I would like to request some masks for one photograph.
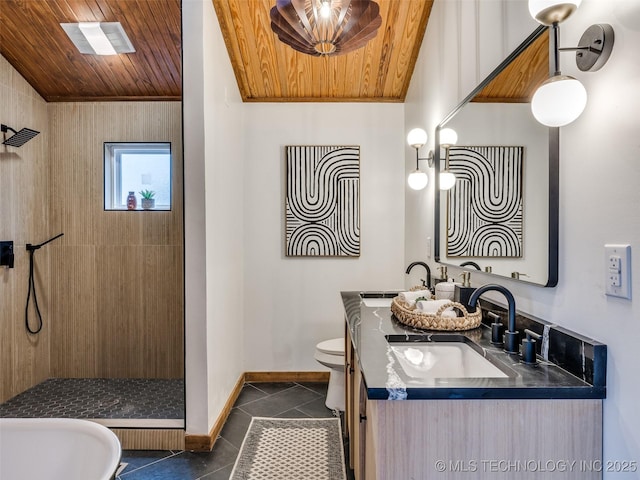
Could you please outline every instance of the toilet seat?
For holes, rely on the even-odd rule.
[[[344,368],[344,356],[340,355],[332,355],[316,350],[314,356],[315,360],[329,368],[336,370]]]
[[[335,338],[330,340],[322,341],[316,345],[316,349],[320,352],[330,355],[339,355],[344,356],[345,351],[344,346],[344,338]]]

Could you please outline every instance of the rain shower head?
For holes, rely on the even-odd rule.
[[[24,128],[18,131],[6,125],[2,124],[0,127],[0,131],[6,133],[9,131],[13,132],[14,134],[4,141],[3,144],[15,147],[20,147],[40,133],[40,132],[28,128]]]

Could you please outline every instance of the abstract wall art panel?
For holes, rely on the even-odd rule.
[[[286,256],[341,257],[358,257],[360,253],[359,173],[360,146],[286,146],[286,189],[285,210]]]
[[[447,215],[447,255],[453,257],[521,257],[523,248],[523,166],[524,146],[466,146],[449,148],[449,169],[456,175],[456,185],[448,192]]]

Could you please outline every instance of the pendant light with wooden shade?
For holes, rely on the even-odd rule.
[[[360,48],[373,39],[382,23],[378,4],[372,0],[278,0],[270,12],[271,28],[281,41],[299,52],[314,56],[331,56],[344,54]]]

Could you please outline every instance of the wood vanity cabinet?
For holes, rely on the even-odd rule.
[[[397,401],[368,399],[364,379],[347,329],[345,353],[347,360],[345,417],[350,449],[350,464],[357,480],[452,480],[464,478],[483,479],[501,479],[598,480],[602,477],[602,400],[596,399],[434,399]]]
[[[346,409],[345,416],[346,432],[349,438],[349,467],[354,470],[355,479],[374,478],[366,475],[367,429],[367,399],[366,388],[358,362],[357,356],[352,344],[348,328],[345,336],[346,374]]]
[[[354,372],[355,354],[352,343],[350,333],[347,326],[345,329],[345,412],[343,430],[345,438],[351,439],[353,428],[353,410],[352,406],[353,392]],[[353,470],[353,446],[352,442],[349,442],[349,467]]]

